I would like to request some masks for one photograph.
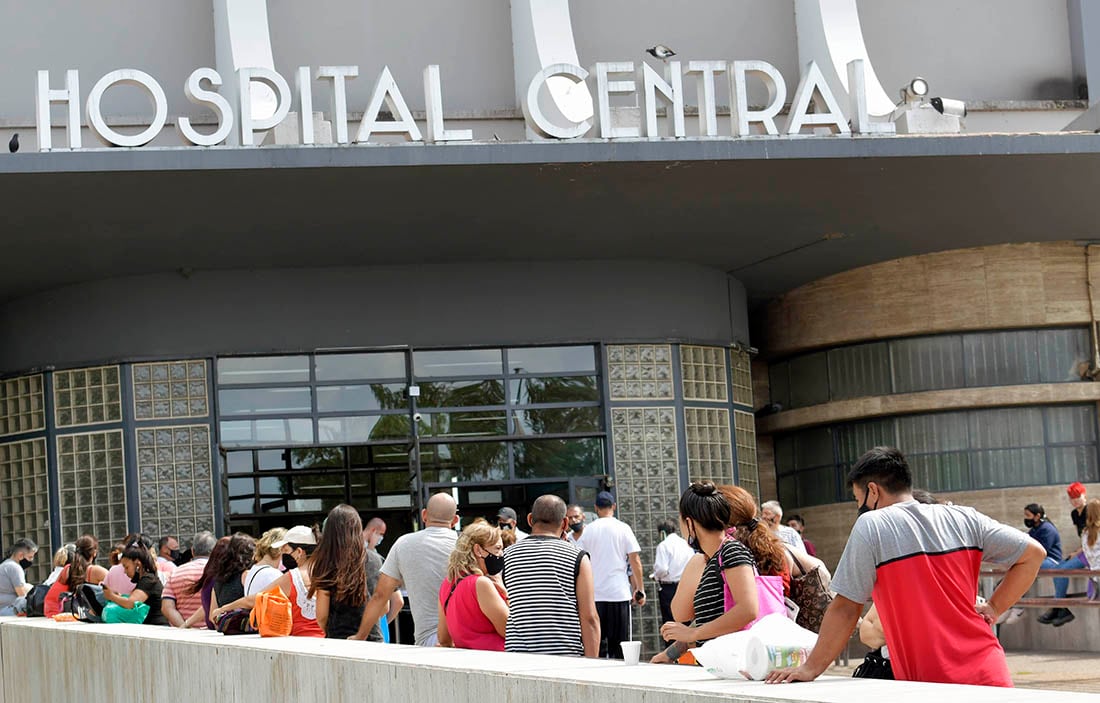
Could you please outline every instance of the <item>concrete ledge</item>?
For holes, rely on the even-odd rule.
[[[268,703],[287,699],[308,703],[429,701],[535,703],[566,700],[572,703],[704,703],[712,701],[841,703],[856,700],[924,701],[929,700],[1004,703],[1036,701],[1038,691],[832,678],[809,684],[771,687],[759,682],[720,681],[694,667],[644,665],[630,668],[621,663],[534,655],[506,654],[295,638],[264,639],[254,636],[224,637],[216,633],[121,625],[62,624],[40,619],[0,618],[0,656],[2,660],[0,691],[8,691],[9,699],[41,701],[83,700],[163,702],[178,703],[179,699]],[[1096,702],[1100,696],[1070,693],[1049,694],[1061,703]]]

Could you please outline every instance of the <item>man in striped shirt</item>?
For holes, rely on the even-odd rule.
[[[567,528],[566,505],[562,499],[554,495],[545,495],[537,498],[527,518],[532,531],[528,537],[505,550],[504,583],[508,593],[509,616],[506,630],[505,651],[578,656],[597,657],[599,652],[600,624],[594,598],[594,581],[588,555],[562,537]]]

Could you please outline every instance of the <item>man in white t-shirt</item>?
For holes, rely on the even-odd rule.
[[[623,659],[621,643],[630,639],[630,604],[644,605],[643,573],[640,558],[640,546],[630,526],[613,517],[616,502],[610,492],[599,492],[595,502],[598,519],[587,525],[577,543],[580,548],[588,552],[591,560],[595,586],[595,601],[601,624],[600,658]],[[628,563],[630,568],[629,576],[627,570]]]

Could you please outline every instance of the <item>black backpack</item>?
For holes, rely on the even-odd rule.
[[[39,584],[32,587],[26,596],[26,617],[44,617],[44,604],[50,587],[44,584]]]

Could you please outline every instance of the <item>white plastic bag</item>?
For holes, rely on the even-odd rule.
[[[717,678],[730,679],[742,679],[746,677],[741,673],[745,666],[746,645],[752,636],[750,629],[721,636],[707,642],[700,647],[690,650],[699,664],[709,673]]]
[[[760,680],[774,669],[801,665],[817,642],[817,634],[796,625],[783,614],[768,615],[756,623],[748,630],[719,637],[691,651],[707,672],[719,678]]]

